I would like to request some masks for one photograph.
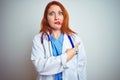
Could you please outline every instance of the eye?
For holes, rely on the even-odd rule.
[[[54,16],[54,11],[52,11],[48,14],[52,16],[53,14]]]
[[[59,15],[63,15],[63,12],[61,11],[58,12]]]

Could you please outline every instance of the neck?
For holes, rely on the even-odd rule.
[[[57,40],[61,34],[61,31],[59,30],[55,31],[52,31],[52,34]]]

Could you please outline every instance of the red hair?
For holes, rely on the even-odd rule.
[[[64,18],[63,23],[61,28],[61,32],[64,33],[68,34],[75,33],[75,32],[70,29],[69,26],[69,16],[67,11],[61,3],[56,1],[52,1],[48,3],[45,9],[43,18],[42,19],[41,24],[41,28],[40,32],[43,32],[43,35],[45,33],[46,35],[48,31],[49,32],[51,33],[51,29],[48,23],[47,18],[48,10],[52,5],[56,5],[60,7],[63,12],[63,16]]]

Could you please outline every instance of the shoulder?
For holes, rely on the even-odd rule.
[[[48,41],[48,35],[47,35],[42,32],[41,32],[37,34],[36,34],[33,39],[33,41],[40,41],[38,42]],[[48,34],[49,34],[49,33],[48,32]]]
[[[77,40],[77,42],[82,40],[81,39],[79,35],[74,33],[72,34],[65,34],[66,39],[68,37],[69,39],[69,37],[74,41],[76,42]]]
[[[33,38],[33,43],[36,43],[37,41],[37,43],[41,41],[41,39],[42,33],[37,33]]]
[[[40,38],[42,34],[43,33],[38,33],[34,36],[33,40],[36,39],[40,39]]]
[[[74,41],[77,42],[81,42],[82,40],[80,36],[81,35],[76,34],[72,34],[72,36],[71,36]]]

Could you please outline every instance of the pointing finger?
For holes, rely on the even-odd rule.
[[[76,49],[77,49],[80,44],[80,42],[78,43],[73,47]]]

